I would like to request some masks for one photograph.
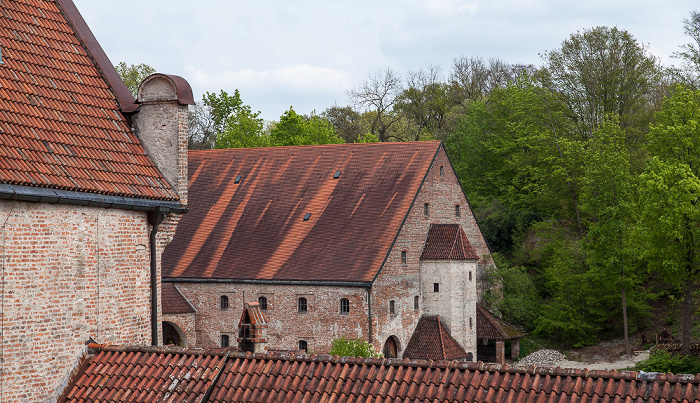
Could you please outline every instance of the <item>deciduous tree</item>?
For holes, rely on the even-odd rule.
[[[124,62],[119,62],[115,68],[127,87],[136,99],[138,89],[142,81],[150,75],[156,72],[156,70],[150,66],[145,64],[133,65],[128,65]]]

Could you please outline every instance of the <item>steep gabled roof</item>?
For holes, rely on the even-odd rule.
[[[468,240],[465,233],[459,224],[432,224],[430,228],[424,248],[420,258],[422,260],[474,260],[478,259],[478,255]]]
[[[216,350],[202,350],[171,347],[129,347],[103,346],[91,344],[90,348],[97,354],[84,361],[59,402],[119,401],[124,402],[160,401],[177,402],[297,402],[305,401],[482,402],[691,402],[700,400],[700,375],[685,375],[550,368],[521,367],[473,362],[438,361],[283,354],[279,353],[258,354]]]
[[[477,339],[485,339],[500,340],[521,338],[525,336],[526,334],[512,325],[494,316],[483,307],[477,303]]]
[[[189,211],[180,222],[173,240],[166,248],[162,260],[164,278],[230,279],[272,281],[298,281],[371,282],[380,269],[402,224],[441,145],[435,142],[426,142],[356,144],[194,151],[189,153]]]
[[[177,201],[177,196],[146,154],[139,140],[132,131],[122,111],[122,107],[133,110],[133,100],[106,57],[75,7],[70,0],[3,0],[0,4],[0,43],[4,63],[0,65],[0,184],[56,189],[118,196]]]
[[[440,360],[453,360],[466,358],[467,354],[463,347],[452,337],[438,315],[423,315],[420,319],[403,353],[403,357],[411,359]]]
[[[174,284],[164,283],[161,285],[162,303],[162,308],[163,314],[177,314],[196,313],[195,309],[176,287]]]

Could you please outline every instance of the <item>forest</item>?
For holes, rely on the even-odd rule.
[[[496,261],[490,280],[503,288],[487,296],[489,307],[537,337],[571,347],[590,345],[606,339],[654,333],[665,327],[682,343],[682,353],[688,355],[691,341],[700,335],[696,317],[700,270],[700,126],[700,13],[694,10],[684,22],[684,30],[690,40],[674,54],[678,66],[665,66],[627,31],[603,26],[580,30],[563,40],[559,48],[542,53],[540,66],[509,64],[500,60],[465,56],[455,59],[447,71],[438,65],[404,73],[388,69],[374,73],[347,92],[348,106],[334,106],[310,115],[298,115],[291,106],[276,122],[266,122],[243,101],[239,92],[206,93],[190,113],[190,149],[275,146],[356,142],[442,140]],[[133,90],[152,69],[147,65],[128,66],[121,62],[116,68]]]

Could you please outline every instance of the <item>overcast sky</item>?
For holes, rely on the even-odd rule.
[[[697,0],[370,0],[341,1],[337,0],[255,1],[223,0],[123,0],[117,1],[73,0],[113,63],[148,64],[160,72],[183,76],[191,85],[198,101],[205,92],[233,91],[239,89],[243,101],[268,120],[276,120],[292,105],[297,113],[321,112],[332,105],[348,105],[346,91],[364,81],[370,73],[390,67],[401,73],[437,64],[448,75],[453,59],[462,56],[496,57],[510,63],[541,64],[540,53],[560,47],[562,41],[578,30],[604,25],[627,30],[667,65],[676,62],[668,57],[691,39],[684,35],[682,20],[700,8]]]

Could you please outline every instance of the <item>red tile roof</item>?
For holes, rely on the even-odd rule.
[[[576,402],[580,401],[661,402],[700,401],[700,376],[552,368],[518,367],[477,362],[437,361],[282,354],[278,353],[258,354],[209,350],[192,350],[174,347],[148,347],[136,348],[90,345],[98,351],[84,361],[59,402],[119,401],[124,402],[158,401],[163,402],[259,402],[344,401],[519,402]],[[209,392],[209,399],[201,399]]]
[[[422,260],[465,260],[478,259],[478,255],[468,240],[466,235],[459,224],[432,224],[427,237],[426,243],[420,258]]]
[[[223,150],[191,151],[189,155],[189,211],[180,222],[173,240],[165,249],[162,260],[164,278],[194,278],[357,282],[371,282],[379,271],[434,159],[441,147],[441,142],[408,142],[400,143],[351,144]],[[333,177],[338,170],[341,174],[337,180]]]
[[[526,334],[512,325],[494,316],[487,310],[477,303],[477,339],[486,339],[499,340],[521,338],[525,336]]]
[[[195,309],[176,287],[175,285],[167,283],[162,283],[161,289],[162,297],[162,308],[163,314],[175,314],[196,313]]]
[[[114,94],[123,92],[124,84],[114,86],[116,73],[70,0],[45,1],[41,0],[5,0],[0,3],[0,41],[4,64],[0,64],[0,183],[152,199],[176,200],[177,196],[148,157],[121,110],[120,99]],[[112,72],[112,83],[107,78],[106,71]]]
[[[403,357],[411,359],[448,360],[463,359],[467,357],[467,354],[463,347],[452,337],[438,315],[423,315],[420,319],[403,353]]]

